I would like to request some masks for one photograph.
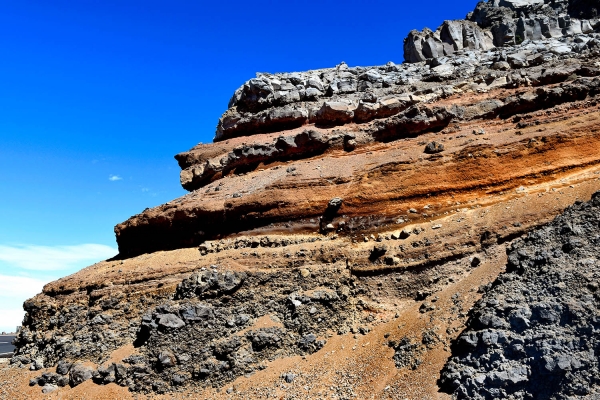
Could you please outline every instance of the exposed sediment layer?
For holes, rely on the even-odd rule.
[[[374,124],[352,136],[357,143],[354,151],[345,151],[343,138],[349,133],[336,131],[322,132],[312,131],[296,133],[324,145],[311,157],[292,161],[256,154],[252,145],[239,149],[238,158],[244,173],[230,173],[183,197],[133,217],[115,228],[121,254],[125,256],[195,245],[207,240],[258,228],[283,232],[319,232],[330,222],[339,234],[358,236],[373,228],[373,215],[379,225],[402,219],[411,220],[422,218],[422,207],[429,204],[432,210],[426,213],[428,219],[439,217],[440,211],[448,209],[453,197],[476,198],[498,191],[515,189],[598,163],[600,155],[596,150],[600,139],[598,124],[599,112],[595,92],[598,81],[594,78],[582,78],[547,88],[515,92],[500,88],[487,93],[456,96],[438,101],[437,109],[462,108],[464,113],[490,117],[465,120],[457,117],[442,122],[442,131],[414,134],[406,126],[436,125],[441,122],[435,117],[420,123],[415,118],[397,117]],[[334,197],[343,197],[343,205],[334,220],[322,219],[328,203]],[[423,154],[425,144],[432,141],[442,143],[445,151],[432,155]],[[417,214],[407,212],[412,208],[419,210]],[[277,138],[272,152],[277,152]],[[331,143],[326,153],[322,147]]]
[[[508,262],[509,270],[490,293],[504,293],[508,283],[528,279],[532,296],[544,285],[522,269],[536,260],[529,246],[545,244],[520,238],[554,218],[575,202],[588,201],[600,188],[600,36],[591,1],[500,0],[481,4],[463,21],[447,21],[435,32],[410,32],[407,64],[362,68],[341,64],[334,68],[290,74],[260,74],[237,89],[217,128],[215,143],[200,145],[176,156],[181,168],[181,185],[192,193],[145,211],[115,226],[120,255],[45,286],[43,292],[24,304],[27,313],[11,365],[31,370],[0,369],[0,378],[22,382],[14,388],[0,385],[0,394],[10,397],[39,396],[40,387],[63,398],[76,398],[89,389],[124,398],[164,393],[165,398],[191,396],[220,399],[273,398],[449,398],[437,388],[441,370],[453,354],[440,383],[456,397],[533,393],[534,375],[507,372],[490,360],[505,350],[495,346],[460,349],[467,320],[476,337],[492,337],[474,324],[489,313],[490,301],[477,303]],[[585,255],[592,242],[570,242],[574,249],[556,259],[576,262],[573,255]],[[580,394],[571,379],[552,394]],[[546,354],[547,364],[563,370],[564,359]],[[518,372],[531,367],[526,359],[511,360]],[[520,380],[508,391],[504,377]],[[479,314],[468,314],[473,305]],[[469,376],[478,367],[475,381]]]
[[[337,373],[344,375],[349,388],[337,387],[331,394],[346,391],[367,396],[369,377],[382,376],[392,394],[417,396],[435,392],[436,373],[444,363],[450,343],[460,333],[467,316],[466,310],[479,298],[475,288],[490,281],[503,269],[505,248],[515,236],[549,220],[578,199],[587,200],[600,186],[600,168],[591,168],[522,190],[494,194],[486,204],[463,200],[460,208],[434,223],[428,221],[407,225],[401,230],[381,230],[353,243],[350,238],[313,235],[261,235],[206,243],[200,252],[195,248],[153,253],[124,260],[105,261],[44,287],[44,292],[25,304],[29,315],[18,342],[19,352],[12,362],[36,368],[52,382],[59,383],[61,375],[53,366],[60,360],[91,360],[97,366],[92,370],[95,382],[122,385],[141,392],[201,389],[206,396],[220,396],[210,386],[235,385],[237,398],[266,395],[281,377],[268,375],[275,364],[281,373],[294,373],[301,382],[313,381],[309,393],[333,390],[325,383]],[[303,355],[323,366],[317,371],[309,364],[292,365],[295,355]],[[425,386],[419,391],[408,383],[418,378]],[[413,371],[399,361],[408,359],[416,366]],[[390,363],[391,369],[381,372],[380,363]],[[383,248],[384,252],[375,260],[372,253]],[[256,386],[265,374],[272,377]],[[206,338],[192,343],[184,338]],[[452,256],[444,256],[442,249],[452,251]],[[397,360],[402,369],[394,367],[394,353]],[[304,390],[298,382],[294,390]],[[410,357],[405,355],[409,343]]]

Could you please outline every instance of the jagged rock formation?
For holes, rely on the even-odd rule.
[[[470,53],[490,50],[496,47],[514,46],[528,43],[545,44],[550,48],[555,45],[557,49],[567,46],[575,35],[592,33],[600,22],[597,3],[592,1],[544,0],[493,0],[488,2],[480,1],[475,10],[467,16],[466,20],[446,21],[434,32],[428,29],[421,31],[412,30],[404,42],[404,57],[407,62],[418,62],[435,59],[437,64],[447,56],[451,56],[456,53]]]
[[[424,61],[428,59],[440,59],[446,56],[450,56],[457,52],[464,50],[486,51],[494,48],[493,37],[490,31],[485,31],[473,22],[461,20],[463,21],[446,21],[434,32],[426,28],[421,32],[414,30],[410,32],[404,43],[404,56],[406,61],[414,63]]]
[[[600,192],[596,192],[590,203],[580,203],[572,207],[550,224],[529,234],[516,242],[508,249],[508,269],[490,287],[474,309],[466,330],[462,333],[452,351],[453,355],[441,376],[442,385],[460,399],[535,398],[572,398],[571,396],[597,396],[600,391],[599,380],[600,373],[597,356],[600,346],[598,311],[598,279],[600,275]]]
[[[263,125],[252,124],[236,131],[240,137],[198,146],[176,157],[182,169],[181,184],[193,193],[160,207],[148,210],[115,227],[120,253],[126,256],[199,244],[206,240],[241,231],[270,226],[274,229],[314,230],[318,223],[308,221],[320,218],[328,201],[345,192],[344,220],[346,232],[353,233],[369,226],[363,220],[365,215],[379,215],[393,220],[401,211],[388,208],[390,200],[398,203],[433,195],[437,189],[406,185],[407,169],[415,176],[437,166],[446,170],[474,164],[460,155],[465,146],[456,142],[444,143],[446,157],[425,163],[418,161],[420,153],[400,155],[401,141],[441,131],[441,140],[446,141],[500,120],[514,122],[512,132],[490,129],[484,138],[498,141],[495,146],[510,148],[519,143],[525,147],[532,138],[553,141],[559,130],[538,132],[534,129],[525,137],[515,135],[526,118],[554,120],[567,117],[571,109],[591,106],[599,92],[599,68],[596,63],[600,42],[594,35],[580,36],[585,46],[559,54],[544,45],[532,43],[513,48],[509,55],[504,50],[475,57],[468,61],[462,56],[456,56],[452,62],[435,66],[423,63],[393,66],[396,84],[336,95],[315,103],[300,102],[295,106],[309,109],[316,106],[308,115],[325,118],[334,126],[326,126],[309,118],[301,123],[308,125],[273,134],[261,133]],[[511,182],[517,188],[525,177],[508,166],[512,159],[499,154],[496,178],[477,182],[477,186],[485,185],[489,188]],[[406,167],[386,174],[380,182],[384,193],[365,193],[361,183],[366,175],[388,169],[391,162],[402,162]],[[468,192],[469,182],[457,181],[450,179],[435,184],[446,191]],[[390,66],[370,69],[344,67],[344,74],[361,77],[373,71],[384,72]],[[387,150],[371,157],[368,148],[387,143]],[[536,173],[547,174],[557,167],[544,164],[537,167]],[[273,107],[248,116],[262,121],[261,112],[278,112],[279,108]],[[220,122],[241,110],[235,102]],[[309,163],[327,159],[316,173]],[[245,173],[257,173],[252,183],[247,185]],[[541,162],[561,157],[548,154]],[[246,83],[238,92],[254,87]],[[556,151],[557,147],[552,146],[543,151]],[[370,165],[371,172],[366,173],[365,165]],[[263,103],[255,99],[256,108]],[[596,136],[592,131],[581,134]],[[295,193],[289,197],[291,187]]]
[[[32,388],[68,392],[63,386],[83,387],[92,383],[139,392],[182,392],[203,398],[340,397],[430,398],[438,394],[437,378],[449,356],[450,345],[464,329],[470,307],[483,295],[476,289],[496,279],[506,264],[506,251],[514,239],[553,219],[576,200],[588,200],[600,187],[600,63],[600,38],[594,12],[595,2],[501,1],[482,3],[463,21],[447,21],[437,30],[409,33],[407,63],[364,68],[347,66],[290,74],[260,74],[237,89],[219,123],[213,144],[202,144],[176,156],[187,195],[143,212],[114,227],[120,255],[45,286],[44,292],[24,304],[27,313],[11,364],[32,370]],[[464,380],[465,363],[458,354],[454,359],[456,376],[441,380],[469,395],[491,388],[486,382]],[[537,25],[557,19],[560,29],[539,37]]]

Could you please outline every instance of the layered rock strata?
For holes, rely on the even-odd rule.
[[[540,61],[540,65],[501,71],[481,65],[478,69],[481,74],[468,79],[446,76],[443,83],[419,82],[397,90],[417,89],[411,94],[390,95],[374,103],[360,102],[355,113],[370,107],[371,122],[354,121],[332,127],[309,125],[276,134],[260,134],[218,142],[214,145],[201,145],[176,157],[182,168],[181,179],[183,186],[194,192],[167,204],[144,212],[115,227],[120,253],[125,256],[200,244],[204,241],[247,230],[315,232],[321,228],[319,221],[330,199],[337,196],[345,198],[337,223],[343,223],[339,234],[361,235],[373,226],[367,221],[370,214],[391,221],[415,218],[407,212],[410,203],[431,202],[443,208],[449,194],[467,194],[477,187],[489,192],[518,187],[532,175],[543,176],[598,162],[599,157],[589,144],[598,140],[595,118],[588,114],[597,112],[600,70],[593,56],[565,57],[558,61],[549,52],[526,57]],[[428,159],[422,152],[430,140],[444,145],[444,151]],[[584,125],[574,128],[572,137],[563,138],[564,125],[572,122]],[[514,157],[525,152],[535,156],[522,158],[524,169],[514,168]],[[473,179],[464,180],[453,171],[468,169]],[[494,176],[488,175],[489,163],[495,164]],[[376,191],[368,180],[377,175]],[[494,154],[480,159],[475,154]],[[573,153],[581,154],[581,158],[570,158]],[[548,126],[542,130],[534,124],[543,124]],[[436,178],[420,179],[422,175]]]
[[[359,233],[365,215],[376,214],[391,219],[402,216],[401,209],[390,213],[389,200],[399,203],[417,199],[425,193],[430,197],[436,194],[424,188],[398,186],[396,176],[380,183],[390,191],[380,196],[360,192],[366,165],[374,172],[386,167],[393,159],[413,174],[424,170],[417,154],[400,156],[402,146],[436,138],[445,150],[438,161],[446,168],[462,168],[459,154],[468,144],[449,146],[448,140],[512,119],[514,131],[488,129],[488,136],[476,138],[498,140],[494,145],[511,147],[518,141],[513,132],[522,133],[525,119],[561,113],[595,103],[598,92],[600,42],[590,4],[570,5],[565,2],[537,2],[480,3],[466,21],[446,21],[437,31],[455,50],[433,57],[417,56],[422,62],[376,67],[348,67],[344,62],[335,68],[288,74],[261,74],[247,82],[234,93],[228,109],[219,121],[214,144],[200,145],[175,157],[182,169],[181,183],[191,194],[133,217],[115,228],[121,254],[126,256],[199,244],[203,241],[257,228],[309,232],[321,228],[319,221],[330,198],[347,193],[343,210],[345,227],[340,233]],[[575,15],[590,18],[585,30],[565,30],[557,37],[537,37],[517,42],[492,43],[494,27],[513,19],[533,18],[542,15],[564,18]],[[488,189],[509,181],[515,183],[527,176],[515,176],[509,175],[486,180]],[[437,184],[444,192],[469,190],[451,179]],[[315,175],[309,164],[326,160]],[[537,168],[536,174],[550,174],[555,167]],[[247,173],[256,173],[252,183],[247,184]],[[406,42],[418,43],[413,31]],[[292,199],[288,195],[292,187],[295,192]],[[378,152],[383,144],[387,151]],[[503,170],[500,158],[498,172]],[[538,135],[547,138],[548,132]]]
[[[553,219],[572,203],[587,200],[600,189],[600,38],[591,2],[499,1],[480,3],[465,21],[447,21],[435,32],[410,32],[407,64],[364,68],[347,66],[290,74],[260,74],[237,89],[219,123],[213,144],[202,144],[175,156],[181,168],[181,184],[191,193],[160,206],[146,210],[115,227],[120,255],[45,286],[43,292],[25,303],[26,316],[11,365],[30,369],[31,390],[57,391],[64,396],[91,383],[129,397],[120,387],[139,393],[180,393],[205,398],[331,398],[430,398],[438,396],[438,378],[449,356],[455,353],[440,382],[457,397],[532,393],[523,380],[508,393],[500,366],[488,361],[502,352],[499,346],[460,348],[470,310],[507,264],[514,275],[513,241]],[[543,19],[563,18],[561,32],[512,40],[502,29],[509,25],[525,35]],[[515,358],[511,365],[530,368],[527,360]],[[475,367],[484,378],[469,379]],[[580,393],[561,387],[551,393]]]

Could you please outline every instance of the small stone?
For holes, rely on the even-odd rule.
[[[158,361],[162,367],[169,368],[167,367],[172,367],[176,364],[176,360],[175,356],[172,352],[168,351],[162,351],[158,356]]]
[[[430,303],[426,302],[425,302],[420,306],[419,311],[420,313],[424,313],[435,310],[436,308],[435,306]]]
[[[301,276],[305,278],[310,276],[310,271],[308,269],[304,268],[303,269],[299,269],[301,270],[299,271]]]
[[[444,151],[444,147],[443,144],[434,141],[426,145],[424,152],[428,154],[434,154],[439,153]]]
[[[475,256],[470,259],[470,261],[471,267],[474,268],[480,265],[481,263],[481,259],[479,257]]]
[[[30,370],[34,371],[36,370],[40,370],[44,368],[44,363],[42,358],[38,357],[39,358],[34,359],[30,367]]]
[[[67,375],[73,364],[64,360],[60,360],[57,365],[56,372],[59,374],[63,375]]]
[[[506,71],[511,69],[510,64],[507,63],[509,62],[503,61],[499,61],[492,64],[492,69],[497,70]]]
[[[91,378],[92,378],[93,374],[93,369],[82,364],[75,364],[70,371],[70,382],[71,386],[76,386],[86,381]]]
[[[338,209],[342,206],[343,202],[342,198],[336,197],[332,199],[331,199],[328,204],[328,207],[336,209]]]
[[[292,383],[296,377],[296,375],[290,372],[291,373],[286,373],[282,376],[286,383]]]
[[[58,389],[58,386],[52,384],[48,384],[42,387],[42,393],[46,394],[49,393],[53,392]]]
[[[400,259],[397,257],[391,256],[387,256],[384,258],[384,262],[388,265],[393,266],[391,265],[396,265],[400,263]]]
[[[300,339],[298,343],[299,347],[305,350],[308,350],[315,343],[317,338],[316,335],[312,334],[307,334]]]
[[[185,322],[180,319],[180,318],[173,314],[164,314],[159,317],[158,321],[158,325],[163,327],[177,329],[182,327],[185,326]]]
[[[382,256],[386,253],[388,249],[386,245],[382,244],[379,244],[374,246],[371,252],[371,259],[374,260]]]

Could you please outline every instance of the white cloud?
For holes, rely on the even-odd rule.
[[[65,274],[81,268],[94,262],[109,258],[117,254],[117,250],[109,246],[97,244],[83,244],[70,246],[4,245],[0,245],[0,331],[13,331],[22,321],[24,314],[22,307],[23,302],[41,292],[45,284],[56,279]],[[21,273],[28,274],[24,270],[36,271],[35,277],[25,276],[13,276]]]
[[[28,277],[12,276],[0,274],[0,304],[3,306],[0,309],[0,331],[13,332],[19,324],[21,325],[25,312],[23,310],[22,305],[25,300],[32,297],[41,292],[43,287],[48,281]]]
[[[64,270],[78,267],[82,267],[81,262],[91,263],[113,257],[117,254],[117,250],[109,246],[97,244],[82,244],[71,246],[38,246],[32,245],[10,246],[0,245],[0,262],[7,263],[9,267],[31,270],[45,271]]]
[[[109,181],[118,181],[122,180],[122,177],[121,177],[117,175],[110,175],[109,177]]]
[[[0,308],[0,332],[14,332],[16,329],[16,327],[21,325],[24,317],[25,313],[22,308],[12,308],[8,309],[4,308]]]
[[[43,287],[47,282],[43,280],[27,277],[4,275],[0,274],[0,297],[19,298],[25,299],[30,298],[41,292]]]

